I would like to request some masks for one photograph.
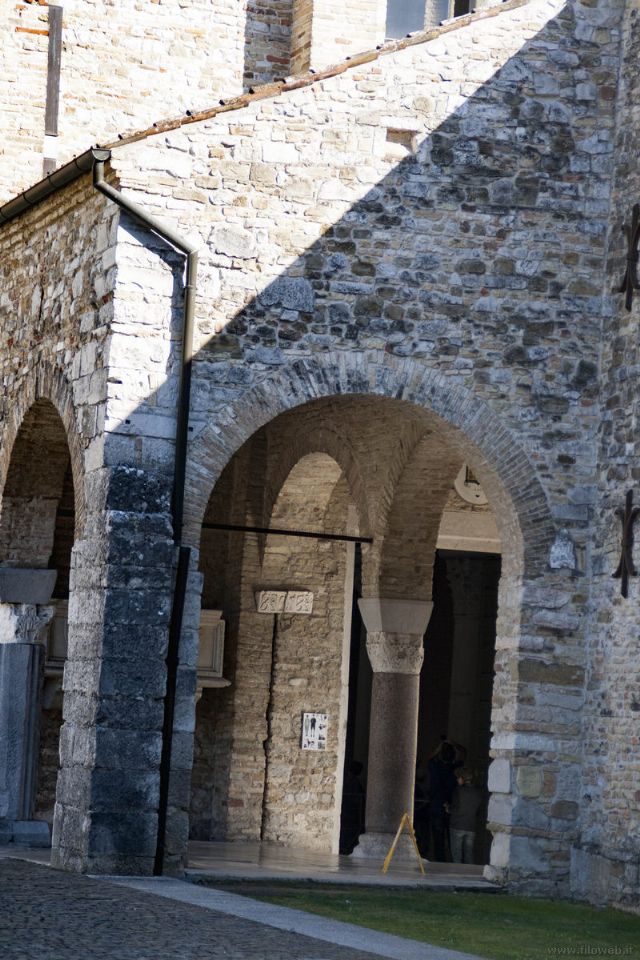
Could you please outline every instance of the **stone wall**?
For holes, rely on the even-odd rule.
[[[43,156],[55,157],[60,165],[96,142],[113,139],[118,132],[153,123],[166,115],[168,103],[174,115],[209,106],[221,97],[241,93],[247,51],[247,74],[254,82],[268,80],[276,65],[266,58],[271,55],[259,47],[266,29],[277,59],[282,60],[283,37],[288,29],[285,3],[281,15],[256,3],[239,3],[234,0],[195,0],[187,4],[174,0],[161,3],[133,4],[120,0],[114,4],[105,0],[68,0],[59,4],[63,9],[63,44],[61,60],[59,135],[44,142],[44,111],[46,94],[48,6],[26,0],[22,3],[6,4],[6,41],[0,54],[0,100],[6,120],[3,132],[0,202],[11,197],[43,177]],[[277,64],[281,75],[287,74],[287,64]]]
[[[76,526],[69,575],[69,646],[64,675],[64,722],[60,737],[62,769],[58,778],[54,833],[55,862],[72,869],[150,871],[156,847],[159,761],[166,676],[164,664],[175,556],[170,517],[172,469],[171,442],[153,435],[152,414],[135,422],[146,425],[145,443],[128,439],[127,412],[154,388],[153,373],[170,351],[162,343],[172,321],[159,313],[148,369],[141,364],[137,376],[146,378],[140,395],[121,341],[135,354],[135,335],[127,342],[126,295],[114,310],[118,214],[83,178],[2,230],[2,344],[3,380],[0,476],[10,494],[14,451],[24,491],[38,459],[20,459],[31,416],[42,426],[41,408],[54,409],[65,434],[73,477]],[[186,696],[192,709],[185,720],[179,709],[176,717],[174,806],[167,846],[169,870],[174,855],[180,863],[185,840],[188,781],[180,774],[185,761],[191,765],[193,691],[180,674],[178,708]],[[57,503],[64,494],[62,463],[57,491],[51,484],[44,499],[51,532],[36,560],[45,567],[54,544],[53,527]],[[197,653],[197,638],[186,629],[183,638],[184,662]],[[119,407],[118,374],[128,378],[129,406]],[[5,543],[3,559],[16,563],[14,544]],[[169,289],[173,284],[172,261],[168,259]],[[179,796],[186,816],[180,820]],[[41,443],[39,456],[49,457]],[[107,361],[113,370],[108,384]]]
[[[205,839],[260,839],[330,849],[337,846],[346,706],[343,663],[346,559],[345,544],[274,537],[228,535],[225,544],[218,533],[204,530],[200,552],[205,604],[214,596],[223,610],[227,624],[225,651],[225,677],[231,680],[231,688],[205,692],[197,714],[195,763],[191,813],[193,835]],[[215,490],[206,515],[220,522],[232,502],[235,522],[296,529],[344,529],[346,524],[346,488],[336,488],[342,472],[335,462],[324,454],[304,456],[292,470],[271,505],[272,476],[280,474],[290,435],[273,430],[268,433],[269,458],[259,458],[263,443],[258,437],[233,461]],[[284,587],[314,592],[314,608],[312,616],[273,616],[255,612],[255,590]],[[303,712],[329,712],[331,726],[327,749],[320,753],[300,750],[300,723]],[[255,497],[245,484],[248,461],[255,472]],[[240,569],[233,557],[242,557]],[[235,610],[240,592],[241,610]]]
[[[636,293],[631,311],[625,310],[625,295],[618,292],[625,273],[627,246],[621,225],[630,224],[633,204],[640,202],[640,170],[638,166],[640,108],[638,97],[640,86],[640,7],[633,1],[626,4],[623,26],[623,66],[618,87],[615,150],[616,163],[605,277],[601,368],[602,388],[602,418],[599,436],[598,508],[592,559],[593,579],[589,643],[589,662],[583,718],[585,757],[581,796],[581,839],[574,852],[572,883],[575,893],[598,901],[607,900],[638,909],[638,873],[640,794],[638,750],[638,717],[640,694],[636,665],[638,661],[638,580],[630,579],[628,600],[621,597],[620,580],[610,579],[620,560],[621,524],[616,512],[624,507],[626,492],[632,489],[638,502],[638,361],[637,328],[640,300]],[[633,554],[638,564],[637,547]]]
[[[593,88],[576,82],[607,51],[616,54],[615,10],[533,4],[465,27],[440,39],[396,53],[314,86],[313,98],[303,89],[202,124],[207,153],[200,156],[197,127],[174,132],[168,142],[125,147],[114,160],[127,187],[142,191],[150,176],[163,177],[160,193],[145,197],[158,212],[174,207],[176,221],[206,241],[201,306],[198,394],[200,409],[241,398],[248,384],[285,364],[327,350],[380,349],[434,368],[452,390],[461,385],[483,399],[529,450],[533,470],[543,484],[556,522],[557,540],[546,587],[537,582],[527,593],[525,648],[514,662],[511,645],[498,640],[494,751],[506,761],[515,744],[527,752],[505,779],[494,776],[493,826],[506,840],[496,848],[495,867],[535,873],[553,852],[556,875],[566,885],[569,851],[558,852],[556,836],[575,837],[577,782],[563,773],[569,757],[576,772],[581,756],[574,706],[582,685],[584,666],[579,614],[588,588],[579,571],[589,529],[597,411],[598,320],[599,283],[593,272],[605,239],[607,179],[612,147],[610,97],[614,76]],[[197,183],[203,203],[179,203],[165,179],[173,154],[188,152],[192,182]],[[502,622],[518,623],[517,596],[501,595]],[[446,89],[429,80],[435,64],[448,72]],[[573,169],[587,164],[593,176],[577,185]],[[578,35],[595,39],[605,47],[585,47]]]
[[[266,3],[261,0],[248,0],[245,29],[244,82],[246,87],[252,87],[258,84],[267,83],[275,78],[287,76],[292,71],[291,60],[292,14],[293,0],[270,0]]]
[[[447,471],[465,461],[476,471],[494,509],[504,550],[493,704],[492,875],[529,891],[568,891],[570,847],[581,839],[583,856],[601,856],[606,829],[609,861],[631,862],[635,827],[621,821],[635,801],[632,756],[617,780],[610,773],[623,741],[633,748],[634,689],[621,687],[629,649],[621,644],[635,624],[628,604],[603,605],[589,626],[583,616],[589,599],[599,408],[602,283],[614,146],[614,109],[620,10],[614,3],[513,2],[425,40],[386,50],[331,77],[303,84],[113,151],[112,169],[126,192],[202,245],[186,534],[195,548],[214,482],[236,451],[265,423],[299,405],[324,399],[327,427],[314,453],[341,449],[340,423],[349,422],[344,468],[360,518],[378,522],[363,579],[371,594],[379,584],[385,520],[394,515],[390,467],[404,465],[422,431]],[[70,419],[81,426],[90,495],[108,541],[98,539],[98,517],[73,552],[70,650],[58,841],[67,866],[148,871],[154,836],[164,652],[173,562],[168,496],[170,485],[182,275],[179,259],[102,203],[82,182],[8,228],[16,244],[32,239],[32,253],[23,264],[20,246],[10,248],[3,298],[6,416],[12,419],[20,384],[54,362],[77,383]],[[261,556],[255,542],[245,556],[229,629],[237,692],[232,708],[248,722],[234,727],[232,747],[243,761],[230,772],[225,816],[241,830],[254,819],[264,791],[261,782],[271,633],[251,604]],[[625,314],[607,314],[609,376],[601,439],[606,455],[594,598],[610,596],[614,535],[610,511],[633,468],[631,398],[619,399],[634,361],[624,354],[632,339]],[[177,861],[185,844],[185,799],[193,729],[198,583],[193,578],[184,640],[178,765],[181,773],[171,850]],[[635,181],[624,174],[635,149],[623,109],[635,110],[633,66],[621,94],[614,220]],[[61,292],[51,275],[42,310],[32,302],[39,267],[53,252],[65,266]],[[94,729],[87,691],[98,686],[107,718]],[[633,64],[638,12],[630,7],[626,29],[628,63]],[[249,472],[247,497],[254,515],[261,474]],[[99,795],[105,802],[83,835],[84,812]],[[621,266],[618,226],[612,229],[612,274]],[[579,725],[588,667],[589,707],[585,727]],[[370,511],[372,490],[382,495],[383,511]],[[331,396],[377,393],[377,400],[348,396],[342,405]],[[93,379],[101,402],[83,393]],[[580,892],[600,890],[591,879]]]
[[[497,652],[493,750],[508,772],[493,782],[494,867],[528,880],[529,889],[567,888],[569,843],[576,836],[577,775],[582,749],[574,706],[584,683],[584,641],[580,616],[588,593],[583,561],[593,506],[600,294],[598,271],[606,230],[608,177],[612,151],[611,88],[615,81],[616,12],[587,6],[535,3],[467,24],[434,40],[393,52],[327,80],[118,151],[112,161],[125,188],[203,244],[193,425],[201,433],[189,497],[195,514],[206,495],[200,479],[220,455],[220,429],[227,449],[293,400],[281,394],[327,356],[384,355],[433,371],[443,396],[469,391],[509,431],[504,453],[488,453],[488,423],[459,422],[472,446],[475,440],[504,486],[483,475],[493,493],[506,553]],[[515,505],[524,541],[525,607],[516,588],[518,534],[504,507],[506,488]],[[537,513],[531,483],[540,483],[556,529],[526,525]],[[587,81],[596,56],[612,66],[595,87]],[[512,461],[513,437],[527,449],[530,467],[519,469]],[[246,404],[247,389],[263,380],[268,400]],[[222,404],[229,410],[211,434],[203,422]],[[591,170],[590,178],[575,179],[582,166]]]
[[[2,174],[0,182],[0,200],[4,201],[42,177],[47,63],[47,40],[48,12],[37,4],[14,4],[7,1],[2,6],[3,24],[3,41],[0,53],[0,98],[3,119],[0,152]]]
[[[150,126],[166,117],[206,109],[245,90],[310,68],[319,69],[376,46],[385,40],[386,0],[360,0],[345,7],[332,0],[241,0],[178,0],[132,5],[122,0],[56,0],[55,4],[37,0],[7,1],[5,41],[0,55],[0,101],[5,121],[1,145],[0,204],[43,178],[45,157],[50,169],[65,163],[92,144],[114,141],[116,134]],[[62,7],[62,42],[57,135],[45,136],[45,109],[47,86],[50,6]],[[444,8],[432,11],[428,4],[426,27],[449,15]]]

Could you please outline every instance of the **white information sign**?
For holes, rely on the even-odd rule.
[[[301,746],[303,750],[325,750],[327,739],[327,726],[328,718],[327,714],[317,713],[304,713],[302,720],[302,731]]]

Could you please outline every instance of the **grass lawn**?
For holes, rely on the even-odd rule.
[[[225,889],[277,904],[312,912],[340,920],[496,960],[547,960],[554,957],[621,957],[640,960],[640,918],[610,909],[598,909],[585,905],[496,894],[441,892],[412,889],[368,887],[349,887],[316,883],[248,883],[224,884]]]

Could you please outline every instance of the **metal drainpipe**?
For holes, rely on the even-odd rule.
[[[145,227],[186,256],[186,268],[182,339],[182,354],[177,415],[172,503],[173,538],[178,550],[178,563],[174,587],[166,662],[167,674],[160,773],[157,844],[154,865],[154,875],[162,875],[164,867],[173,729],[180,641],[191,549],[182,545],[185,486],[193,347],[193,340],[198,253],[195,246],[148,213],[139,205],[125,196],[104,179],[104,165],[110,156],[110,151],[95,149],[93,153],[93,181],[95,188],[125,210]]]

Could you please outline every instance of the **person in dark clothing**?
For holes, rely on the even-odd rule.
[[[343,794],[339,848],[340,855],[350,854],[358,843],[359,837],[364,831],[365,792],[360,779],[363,769],[363,763],[353,760],[344,772]]]
[[[420,853],[423,858],[428,857],[430,836],[429,823],[429,785],[427,767],[421,764],[416,771],[414,798],[414,815],[413,822],[416,839]]]
[[[456,783],[455,767],[456,761],[456,750],[450,742],[444,740],[429,762],[428,766],[430,782],[430,797],[429,814],[433,846],[433,857],[435,861],[447,862],[446,848],[448,827],[448,813]]]
[[[474,863],[474,847],[478,813],[483,801],[483,793],[481,789],[473,784],[473,772],[463,767],[456,772],[457,786],[454,792],[451,805],[449,828],[452,859],[454,863]]]

